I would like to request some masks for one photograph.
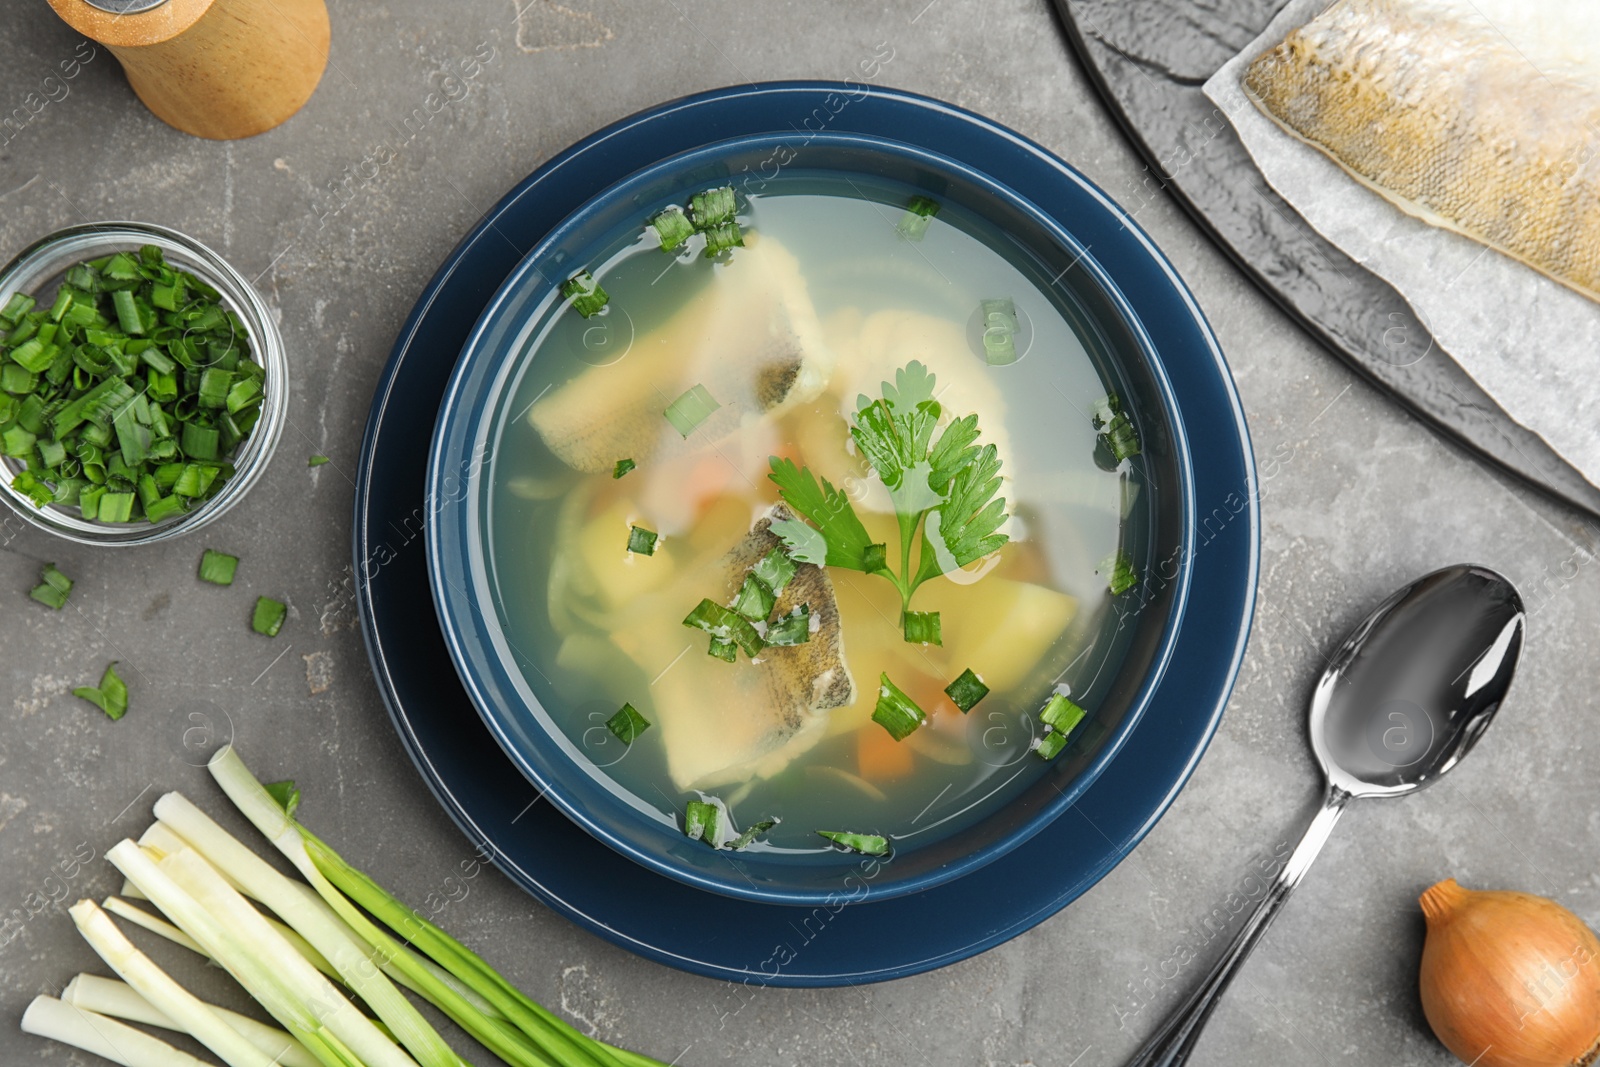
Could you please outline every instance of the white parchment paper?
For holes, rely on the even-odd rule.
[[[1325,9],[1328,0],[1291,0],[1261,36],[1223,67],[1203,87],[1227,117],[1270,184],[1324,237],[1397,288],[1447,351],[1517,422],[1539,434],[1592,482],[1600,483],[1600,306],[1504,254],[1410,216],[1350,176],[1323,153],[1284,131],[1247,98],[1240,83],[1248,63]]]

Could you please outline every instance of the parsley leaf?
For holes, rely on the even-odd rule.
[[[846,494],[838,490],[824,478],[819,485],[809,468],[799,468],[792,460],[770,457],[771,479],[779,488],[780,494],[793,510],[812,523],[815,529],[795,519],[778,520],[771,523],[771,530],[784,541],[796,561],[864,570],[863,553],[872,541]]]
[[[999,529],[1007,520],[1004,497],[999,497],[1001,464],[995,444],[980,445],[977,415],[954,418],[939,429],[944,410],[935,398],[936,377],[922,364],[914,360],[881,385],[881,399],[859,396],[850,434],[859,451],[885,485],[894,504],[901,537],[899,574],[890,568],[885,545],[872,544],[847,495],[789,460],[771,457],[771,475],[785,501],[802,517],[775,521],[770,525],[798,562],[845,567],[882,575],[901,592],[903,617],[909,613],[912,594],[923,581],[957,569],[997,550],[1009,540]],[[912,548],[920,545],[916,567],[912,567]]]

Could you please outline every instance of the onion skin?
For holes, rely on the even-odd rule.
[[[1581,920],[1553,900],[1519,892],[1466,890],[1450,878],[1429,888],[1419,899],[1428,924],[1419,977],[1423,1010],[1438,1039],[1463,1062],[1484,1067],[1586,1067],[1600,1057],[1600,941]]]

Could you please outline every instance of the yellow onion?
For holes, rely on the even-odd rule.
[[[1428,889],[1419,899],[1428,925],[1419,978],[1423,1013],[1441,1042],[1463,1062],[1482,1067],[1568,1067],[1592,1064],[1600,1053],[1600,941],[1580,919],[1553,900],[1520,892],[1467,890],[1449,878]]]

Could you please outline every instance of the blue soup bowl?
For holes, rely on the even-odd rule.
[[[922,148],[882,137],[788,131],[723,140],[662,160],[599,192],[530,250],[490,301],[465,344],[442,402],[430,451],[424,516],[430,583],[447,647],[473,705],[504,751],[542,795],[593,836],[647,868],[706,890],[746,899],[811,907],[903,895],[951,881],[1009,852],[1068,809],[1095,780],[1134,729],[1165,670],[1186,601],[1195,529],[1191,459],[1177,405],[1158,351],[1129,305],[1085,245],[997,177]],[[1151,493],[1147,522],[1126,525],[1124,545],[1142,578],[1137,588],[1108,602],[1122,666],[1076,697],[1091,710],[1066,747],[1029,786],[976,822],[925,844],[901,848],[883,862],[841,852],[717,851],[684,837],[677,823],[613,785],[582,742],[562,729],[562,709],[548,708],[534,692],[505,633],[486,516],[499,437],[519,414],[510,407],[541,327],[564,306],[557,283],[643,220],[709,186],[726,183],[754,192],[776,167],[807,169],[924,189],[1006,235],[1005,257],[1030,271],[1073,325],[1102,378],[1116,389],[1139,429],[1143,483]],[[1107,204],[1086,198],[1085,209],[1113,214]]]

